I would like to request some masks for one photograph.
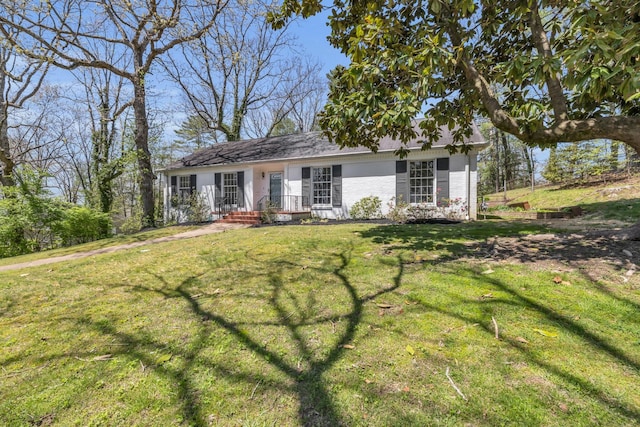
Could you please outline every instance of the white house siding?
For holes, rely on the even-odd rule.
[[[254,192],[254,178],[253,169],[245,166],[241,167],[231,165],[226,167],[216,168],[209,167],[205,168],[198,168],[178,169],[167,172],[167,176],[164,183],[166,187],[164,191],[165,218],[175,217],[178,212],[170,206],[171,191],[170,178],[172,176],[196,175],[196,190],[207,204],[212,212],[215,210],[215,173],[244,172],[244,201],[245,207],[242,209],[248,211],[253,210]]]
[[[388,213],[388,205],[396,195],[396,178],[395,169],[398,158],[391,153],[382,153],[374,155],[369,154],[359,155],[330,157],[309,161],[300,161],[292,162],[288,167],[288,186],[292,194],[302,194],[302,184],[301,173],[302,167],[324,167],[338,164],[342,166],[342,207],[335,208],[312,209],[313,214],[322,218],[348,218],[348,213],[353,204],[365,197],[373,195],[379,197],[382,203],[382,214]],[[444,149],[434,149],[427,152],[417,151],[411,152],[406,159],[407,161],[428,160],[449,157],[449,199],[461,198],[465,201],[470,194],[470,210],[471,218],[475,218],[476,204],[475,196],[476,168],[476,152],[472,151],[469,156],[461,154],[456,154],[452,156]]]
[[[387,214],[388,208],[387,204],[395,195],[395,161],[388,160],[384,161],[349,163],[342,163],[342,172],[343,176],[342,183],[342,212],[343,216],[348,217],[348,213],[354,204],[364,197],[372,196],[376,196],[380,198],[382,202],[383,214]]]
[[[475,219],[477,218],[477,199],[478,201],[477,186],[478,179],[477,170],[477,154],[475,153],[469,156],[470,160],[470,184],[469,212],[470,218]]]
[[[214,208],[215,180],[215,173],[220,173],[244,171],[245,211],[256,210],[258,201],[268,193],[269,179],[269,172],[283,172],[283,195],[302,196],[302,167],[326,167],[340,164],[342,168],[342,206],[338,208],[312,209],[313,215],[324,218],[348,218],[348,213],[354,203],[369,195],[381,198],[383,215],[388,212],[388,205],[396,195],[396,162],[398,158],[391,153],[380,153],[375,155],[369,154],[338,155],[304,160],[292,160],[287,162],[257,163],[240,167],[231,165],[219,167],[189,168],[169,171],[168,176],[196,174],[197,189],[207,201],[213,212]],[[450,155],[445,149],[434,149],[427,151],[411,151],[406,161],[427,160],[449,157],[449,198],[468,200],[470,218],[475,218],[477,210],[477,150],[472,150],[469,155],[460,154]],[[169,200],[170,178],[166,177],[165,202]]]
[[[459,198],[466,200],[467,196],[467,155],[457,154],[450,157],[449,166],[449,199],[452,200]]]

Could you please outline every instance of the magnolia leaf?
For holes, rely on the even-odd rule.
[[[558,337],[558,335],[557,333],[541,329],[534,328],[533,331],[538,333],[544,336],[552,338]]]
[[[157,363],[159,364],[163,364],[167,362],[172,359],[172,354],[168,353],[164,354],[162,354],[158,359]]]

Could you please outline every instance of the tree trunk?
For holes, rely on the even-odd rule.
[[[527,146],[523,146],[522,149],[526,164],[528,176],[532,189],[533,189],[535,184],[534,163],[533,165],[534,160],[533,156],[530,154],[529,149]]]
[[[619,165],[619,158],[620,142],[616,141],[617,140],[613,140],[611,141],[610,150],[610,170],[615,173],[618,169]]]
[[[4,96],[5,95],[6,75],[3,68],[0,67],[0,159],[2,172],[0,175],[0,183],[4,186],[15,186],[15,182],[13,178],[13,171],[15,167],[15,164],[11,158],[10,149],[10,145],[8,133],[8,120],[7,105],[8,103]]]
[[[135,120],[135,132],[134,136],[139,172],[139,180],[142,208],[142,228],[155,227],[155,209],[153,185],[154,175],[152,167],[150,151],[148,145],[148,131],[149,127],[146,113],[146,99],[144,78],[144,74],[139,73],[137,79],[134,83],[134,101],[133,105]]]
[[[15,164],[11,158],[10,151],[10,146],[8,132],[8,127],[7,118],[4,113],[0,113],[5,117],[0,117],[0,158],[2,173],[0,176],[0,183],[4,186],[15,186],[15,182],[13,175]]]
[[[503,166],[505,186],[505,190],[513,187],[513,173],[511,165],[511,161],[512,155],[507,136],[505,132],[499,130],[498,132],[500,141],[502,143],[503,151]]]

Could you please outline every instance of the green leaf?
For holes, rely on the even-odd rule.
[[[414,348],[410,345],[407,345],[406,347],[406,351],[412,356],[414,356],[415,352]]]
[[[164,364],[165,363],[172,359],[172,354],[168,353],[165,354],[161,354],[158,359],[157,362],[158,365]]]
[[[547,337],[554,338],[558,337],[558,334],[554,332],[551,332],[546,330],[534,328],[533,331],[539,333],[539,334]]]

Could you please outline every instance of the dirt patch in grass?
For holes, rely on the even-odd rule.
[[[552,270],[560,272],[566,272],[578,270],[593,280],[607,280],[637,286],[640,267],[640,241],[618,241],[605,237],[597,237],[586,234],[570,233],[572,234],[548,234],[530,235],[518,237],[500,237],[490,238],[476,248],[482,255],[476,254],[475,259],[485,262],[491,260],[496,262],[529,264],[536,270]]]

